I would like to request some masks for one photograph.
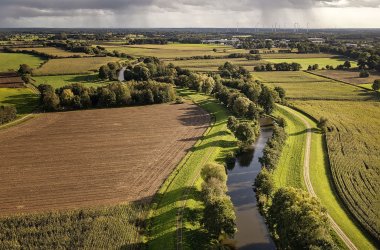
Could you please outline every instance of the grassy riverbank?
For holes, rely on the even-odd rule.
[[[175,249],[177,244],[181,244],[185,248],[199,249],[205,246],[209,241],[206,232],[203,231],[200,225],[203,205],[199,196],[201,181],[199,174],[202,166],[209,162],[222,162],[226,153],[236,147],[236,140],[228,131],[226,125],[228,115],[228,111],[212,97],[192,91],[181,89],[178,93],[187,99],[189,99],[211,114],[213,117],[213,123],[207,131],[201,140],[199,140],[188,154],[181,162],[177,168],[166,181],[158,192],[155,199],[150,212],[150,218],[149,235],[147,239],[147,244],[150,249]],[[183,218],[182,223],[178,224],[180,220],[178,214],[180,207],[183,207]],[[182,235],[182,242],[178,242],[177,238],[177,234]],[[183,229],[177,230],[177,225]]]
[[[323,136],[318,130],[315,122],[300,113],[299,113],[312,127],[313,133],[312,133],[310,165],[310,178],[315,192],[323,205],[334,220],[356,246],[359,249],[375,249],[375,247],[355,222],[343,205],[336,193],[336,191],[332,182],[332,178],[328,163],[328,159],[327,154],[323,140]],[[300,187],[305,189],[305,185],[303,179],[303,156],[305,151],[306,127],[299,118],[292,114],[289,108],[285,107],[281,107],[276,110],[276,114],[286,119],[288,125],[286,129],[289,135],[286,146],[285,146],[278,166],[274,173],[274,178],[276,183],[276,187],[291,186]]]

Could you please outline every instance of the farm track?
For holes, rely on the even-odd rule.
[[[116,204],[121,202],[149,200],[178,163],[206,129],[209,121],[209,114],[192,104],[171,105],[164,104],[150,106],[79,111],[42,114],[29,121],[0,131],[0,140],[6,147],[0,148],[0,183],[0,216],[18,212],[37,212],[41,211]]]
[[[310,158],[311,144],[312,128],[308,121],[305,119],[295,111],[289,108],[286,108],[287,110],[297,117],[303,122],[307,129],[306,146],[305,150],[304,165],[304,180],[308,191],[313,197],[317,197],[316,193],[314,191],[310,178]],[[333,229],[346,245],[348,249],[355,250],[357,250],[356,246],[343,231],[329,214],[327,214]]]

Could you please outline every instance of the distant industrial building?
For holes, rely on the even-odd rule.
[[[309,41],[315,44],[321,44],[325,43],[325,39],[321,38],[308,38]]]
[[[238,42],[241,41],[237,38],[234,38],[230,39],[216,39],[206,40],[202,40],[200,41],[204,44],[214,44],[229,45],[233,45]]]

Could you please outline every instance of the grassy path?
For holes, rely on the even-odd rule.
[[[209,96],[197,93],[187,90],[179,90],[179,94],[190,99],[213,116],[214,122],[206,132],[202,139],[198,141],[190,152],[181,162],[177,168],[158,191],[150,212],[149,236],[146,240],[149,249],[196,249],[208,243],[207,235],[202,229],[199,223],[203,205],[200,199],[199,193],[201,180],[198,176],[203,165],[209,162],[221,161],[224,154],[232,149],[236,146],[236,141],[226,128],[226,122],[228,117],[228,113],[218,101]]]
[[[342,240],[348,249],[376,249],[371,242],[352,219],[336,195],[332,181],[328,163],[328,158],[324,148],[323,138],[316,128],[316,123],[304,115],[290,108],[282,106],[279,106],[280,113],[285,114],[284,118],[291,121],[298,120],[298,125],[301,121],[304,127],[299,127],[299,131],[303,131],[305,144],[303,149],[298,148],[304,155],[302,164],[304,184],[311,195],[316,196],[320,199],[322,203],[327,209],[329,218],[336,233]]]

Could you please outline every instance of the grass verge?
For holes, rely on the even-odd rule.
[[[202,139],[197,142],[192,149],[162,186],[156,195],[149,214],[149,237],[146,239],[149,249],[175,249],[177,241],[177,214],[186,199],[183,215],[182,242],[182,248],[201,249],[209,242],[206,232],[202,230],[200,223],[203,204],[200,199],[200,189],[201,181],[199,173],[203,165],[209,162],[219,162],[223,161],[225,153],[236,147],[236,140],[227,130],[226,124],[229,113],[225,109],[219,102],[210,96],[183,89],[178,90],[180,95],[189,99],[211,114],[215,121],[205,133]]]
[[[300,114],[307,120],[312,127],[313,131],[312,136],[310,166],[310,178],[315,192],[323,205],[334,220],[356,246],[359,249],[377,249],[371,241],[361,229],[345,208],[337,195],[332,181],[331,170],[330,171],[326,148],[326,144],[323,140],[323,136],[319,131],[315,122],[303,114]],[[305,190],[305,185],[302,178],[303,172],[303,159],[306,136],[306,128],[301,121],[287,110],[288,108],[278,108],[275,114],[285,118],[288,124],[287,131],[289,135],[286,146],[283,151],[278,167],[274,173],[274,178],[278,187],[300,185]],[[345,248],[344,243],[340,241],[337,235],[333,235],[338,242],[341,248]],[[299,152],[302,152],[302,160],[296,160]],[[297,141],[297,136],[301,136]]]

